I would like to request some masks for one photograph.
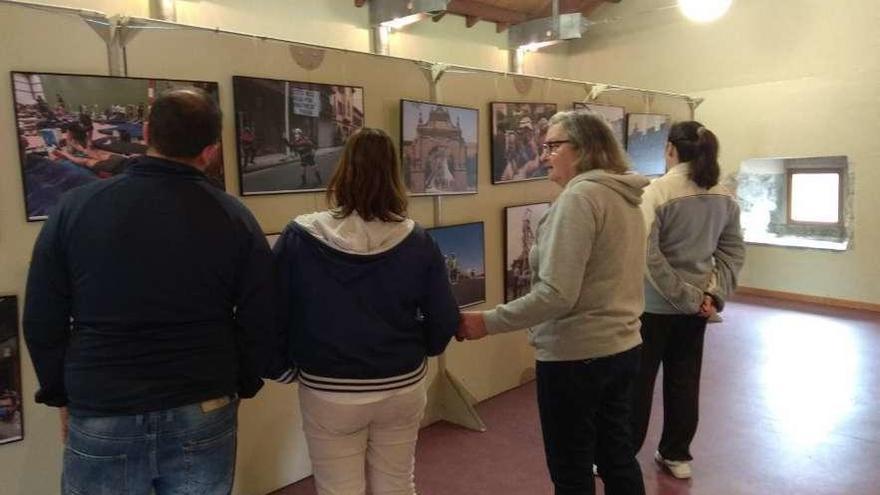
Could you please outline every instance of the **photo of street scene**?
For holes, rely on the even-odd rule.
[[[358,87],[234,76],[233,83],[237,144],[241,194],[246,195],[324,191],[334,171],[346,140],[364,125],[364,90]]]
[[[505,207],[505,303],[526,295],[530,291],[531,285],[532,269],[529,258],[529,254],[535,242],[538,223],[550,207],[550,202]]]
[[[12,72],[12,81],[27,217],[29,221],[45,219],[62,194],[74,187],[117,175],[125,169],[131,157],[144,154],[147,149],[143,131],[152,101],[164,91],[184,87],[198,87],[218,99],[218,83],[117,77]],[[205,172],[217,187],[225,189],[222,153],[218,153]]]
[[[630,113],[628,119],[627,151],[631,159],[634,171],[646,176],[660,176],[666,172],[666,165],[664,155],[665,145],[667,141],[671,124],[669,115],[657,114]]]
[[[401,100],[401,149],[404,178],[407,187],[411,195],[431,195],[472,194],[477,192],[477,148],[478,110],[430,103]]]
[[[541,159],[543,145],[549,125],[549,120],[556,112],[556,105],[545,103],[512,103],[494,102],[490,105],[492,132],[492,180],[494,184],[546,178],[548,172]]]
[[[20,347],[18,333],[17,296],[0,296],[0,444],[17,441],[23,439],[23,419],[20,356]]]
[[[460,307],[475,305],[485,301],[486,295],[484,249],[484,226],[482,222],[425,229],[438,245],[444,258],[449,279],[455,297]]]

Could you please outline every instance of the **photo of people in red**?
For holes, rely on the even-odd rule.
[[[541,160],[541,150],[549,124],[549,120],[556,111],[556,105],[547,103],[513,103],[493,102],[491,106],[492,124],[492,180],[493,184],[545,178],[548,173]]]

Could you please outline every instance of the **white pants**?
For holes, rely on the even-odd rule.
[[[420,386],[411,391],[366,404],[346,404],[326,400],[307,387],[300,387],[300,404],[303,420],[303,428],[308,443],[318,495],[364,495],[368,478],[372,495],[414,495],[414,457],[419,425],[424,413],[426,402],[426,387]]]

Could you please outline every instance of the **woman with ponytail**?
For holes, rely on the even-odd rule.
[[[665,149],[667,173],[654,181],[645,189],[642,206],[648,237],[647,264],[645,286],[645,311],[641,317],[642,353],[641,370],[633,394],[633,431],[636,449],[640,449],[645,439],[649,422],[654,386],[659,366],[663,365],[664,420],[662,436],[654,458],[676,478],[690,478],[690,444],[696,432],[698,417],[699,386],[704,335],[708,318],[723,309],[725,300],[735,287],[738,273],[744,260],[744,248],[739,219],[740,209],[728,191],[719,184],[718,141],[714,133],[695,120],[672,125]]]

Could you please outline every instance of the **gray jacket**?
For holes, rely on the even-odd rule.
[[[645,190],[642,207],[648,234],[648,248],[645,290],[646,312],[664,314],[696,314],[706,293],[712,296],[718,309],[722,311],[726,299],[736,286],[738,273],[744,261],[745,250],[739,221],[740,211],[737,203],[723,186],[717,185],[707,190],[700,187],[689,179],[689,163],[681,163],[671,168],[666,175],[655,180]]]
[[[645,246],[644,224],[639,207],[642,190],[649,182],[644,177],[634,174],[619,175],[592,169],[572,179],[538,224],[536,242],[529,255],[532,272],[532,287],[527,295],[484,313],[487,330],[491,333],[506,332],[529,327],[529,340],[536,348],[536,358],[541,361],[568,361],[613,355],[633,348],[641,342],[639,317],[643,308],[643,285]]]

